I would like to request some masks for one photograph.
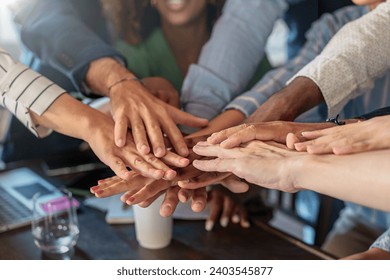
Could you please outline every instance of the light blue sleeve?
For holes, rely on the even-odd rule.
[[[287,5],[285,0],[246,0],[244,5],[240,0],[228,0],[225,5],[223,13],[214,26],[210,40],[203,48],[198,63],[191,65],[182,87],[182,104],[185,111],[198,116],[211,119],[218,115],[227,104],[244,89],[264,55],[264,47],[267,39],[273,28],[274,22],[283,15]]]
[[[290,79],[307,64],[313,60],[324,48],[338,30],[342,28],[345,24],[358,18],[368,11],[365,7],[352,6],[343,8],[332,14],[324,14],[320,19],[315,22],[306,34],[306,42],[299,54],[285,65],[269,72],[250,90],[237,97],[223,109],[225,110],[232,109],[238,110],[248,117],[273,94],[285,87],[286,82]]]
[[[390,252],[390,228],[380,236],[371,246],[371,248],[378,248],[388,252]]]

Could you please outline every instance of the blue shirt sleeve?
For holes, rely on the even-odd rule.
[[[323,49],[336,32],[344,25],[348,22],[357,19],[368,11],[365,7],[352,6],[341,9],[333,14],[325,14],[317,21],[313,25],[306,35],[307,40],[304,46],[298,55],[292,60],[285,65],[279,68],[269,72],[250,90],[239,96],[226,106],[224,110],[231,109],[235,109],[240,111],[248,117],[250,115],[273,94],[283,88],[288,80],[292,77],[308,63],[314,59]]]
[[[18,10],[15,15],[15,22],[19,25],[22,42],[32,54],[24,56],[30,61],[23,61],[34,69],[55,81],[69,91],[77,90],[82,92],[82,87],[90,62],[101,57],[116,57],[122,60],[121,56],[109,42],[109,36],[104,19],[101,12],[98,0],[77,1],[69,0],[37,0],[33,1],[24,1],[23,7]]]
[[[264,47],[267,39],[273,28],[274,22],[283,15],[287,5],[284,0],[246,0],[244,6],[241,1],[228,0],[225,5],[221,16],[213,28],[212,35],[209,41],[203,48],[197,64],[191,65],[182,87],[182,103],[185,111],[195,115],[210,119],[218,115],[226,104],[243,91],[253,74],[264,54]]]

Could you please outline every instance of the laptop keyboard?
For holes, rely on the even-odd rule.
[[[32,214],[31,210],[24,205],[12,196],[6,191],[0,187],[0,233],[8,229],[13,228],[13,225],[28,224],[29,221],[31,221]]]

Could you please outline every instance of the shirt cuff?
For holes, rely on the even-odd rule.
[[[385,251],[390,252],[390,229],[389,229],[381,235],[371,246],[371,248],[378,248]]]
[[[189,71],[190,75],[186,76],[188,77],[184,82],[182,90],[181,101],[182,102],[184,111],[199,117],[206,118],[210,120],[217,116],[221,112],[223,108],[231,99],[232,94],[226,83],[211,72],[197,65],[191,65]]]
[[[241,112],[247,117],[248,117],[258,109],[268,98],[268,97],[262,95],[258,92],[255,90],[253,91],[249,91],[241,95],[236,98],[224,108],[224,111],[231,109],[233,109],[237,110]]]

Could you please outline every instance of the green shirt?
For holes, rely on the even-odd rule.
[[[184,78],[177,64],[174,56],[165,38],[161,29],[157,28],[147,39],[136,45],[131,45],[121,40],[116,42],[116,47],[126,59],[128,65],[128,69],[138,76],[140,78],[151,77],[156,76],[163,77],[172,83],[175,88],[180,92]],[[259,65],[255,73],[247,87],[249,90],[256,82],[260,80],[263,75],[271,69],[271,67],[266,57],[265,57]]]

